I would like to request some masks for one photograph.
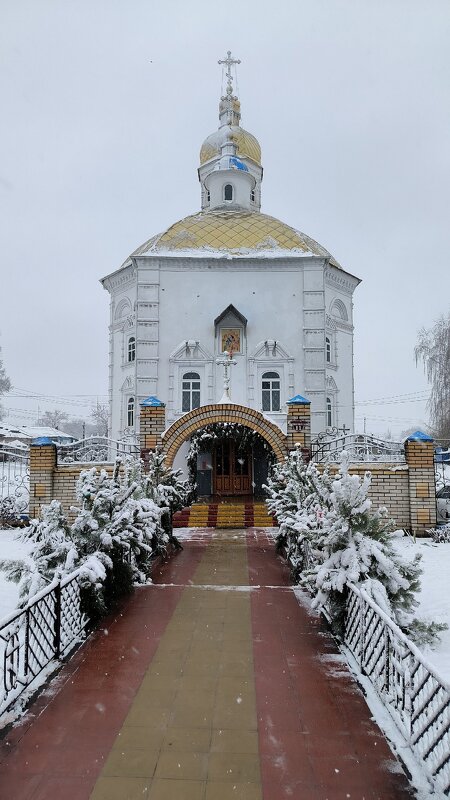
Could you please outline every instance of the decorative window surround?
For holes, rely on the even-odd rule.
[[[199,344],[197,340],[191,339],[180,343],[171,354],[169,361],[169,396],[167,406],[167,418],[172,420],[186,412],[182,412],[182,377],[185,372],[196,372],[200,377],[200,405],[214,403],[214,356]]]
[[[293,396],[294,392],[294,359],[276,340],[268,339],[259,343],[247,361],[247,401],[250,406],[257,407],[260,411],[262,408],[261,385],[263,372],[274,371],[280,375],[280,386],[281,398]],[[285,412],[269,412],[271,414],[280,414]],[[284,407],[282,403],[280,408]]]

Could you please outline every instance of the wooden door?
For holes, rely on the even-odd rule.
[[[231,441],[225,441],[216,445],[214,453],[214,494],[230,495],[252,494],[251,469],[251,451],[239,451],[237,445]]]

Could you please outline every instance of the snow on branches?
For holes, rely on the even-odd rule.
[[[420,555],[410,562],[397,552],[394,545],[393,523],[384,507],[374,511],[368,495],[372,478],[368,471],[363,477],[350,474],[348,454],[342,453],[339,472],[333,477],[327,469],[321,474],[313,463],[304,465],[299,451],[293,451],[283,464],[276,467],[268,485],[269,498],[267,502],[270,511],[276,515],[280,525],[278,544],[285,551],[292,565],[294,578],[313,592],[313,606],[326,608],[337,633],[342,634],[347,594],[349,584],[359,584],[383,610],[413,639],[431,641],[441,628],[435,625],[427,626],[412,617],[417,606],[416,594],[420,586]]]
[[[76,486],[77,507],[70,509],[76,517],[70,526],[62,511],[61,504],[55,500],[43,508],[41,520],[33,520],[29,528],[21,536],[32,543],[29,562],[2,560],[0,567],[9,579],[19,583],[21,603],[26,603],[30,597],[53,580],[80,569],[84,609],[92,619],[106,612],[115,598],[132,590],[132,584],[149,582],[152,560],[155,555],[166,555],[171,544],[179,546],[172,532],[171,519],[173,511],[185,503],[186,492],[185,485],[179,481],[179,473],[165,468],[163,456],[159,453],[150,455],[151,468],[147,474],[141,464],[117,461],[111,475],[104,469],[91,468],[80,473]]]

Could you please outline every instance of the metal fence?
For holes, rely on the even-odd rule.
[[[405,451],[402,443],[379,439],[373,436],[362,434],[349,434],[338,436],[328,432],[322,432],[311,442],[311,456],[313,461],[317,463],[334,463],[339,461],[340,454],[345,450],[348,454],[351,462],[375,462],[379,461],[396,462],[405,462]]]
[[[67,444],[57,444],[57,453],[58,463],[113,463],[117,457],[125,456],[138,457],[140,452],[138,441],[134,438],[118,441],[101,436],[92,436],[82,440]]]
[[[364,674],[368,676],[374,688],[425,770],[437,791],[450,797],[450,687],[442,680],[433,666],[428,664],[419,650],[367,594],[356,586],[350,585],[347,605],[344,642],[353,655]]]
[[[27,512],[29,505],[29,486],[30,482],[29,461],[29,447],[15,447],[11,445],[0,445],[0,519]]]
[[[80,587],[80,572],[77,570],[60,581],[54,581],[47,587],[29,600],[24,608],[13,612],[0,622],[0,678],[2,685],[2,693],[0,697],[0,716],[30,686],[53,660],[63,657],[80,638],[87,624],[87,619],[81,610]]]

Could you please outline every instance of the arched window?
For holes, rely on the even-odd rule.
[[[280,377],[278,373],[274,372],[267,372],[262,375],[262,411],[280,411]]]
[[[226,184],[224,187],[224,200],[229,202],[233,200],[233,188],[231,184]]]
[[[128,339],[128,362],[132,362],[135,361],[136,355],[136,340],[134,336],[133,336]]]
[[[187,412],[199,407],[200,407],[200,377],[198,373],[192,372],[188,372],[183,375],[182,382],[182,411]]]
[[[332,402],[330,397],[326,397],[326,413],[327,427],[332,427]]]
[[[129,427],[133,427],[134,423],[135,400],[133,396],[128,399],[127,408],[127,426]]]
[[[331,340],[329,336],[326,336],[325,342],[326,344],[326,361],[327,363],[331,363]]]

